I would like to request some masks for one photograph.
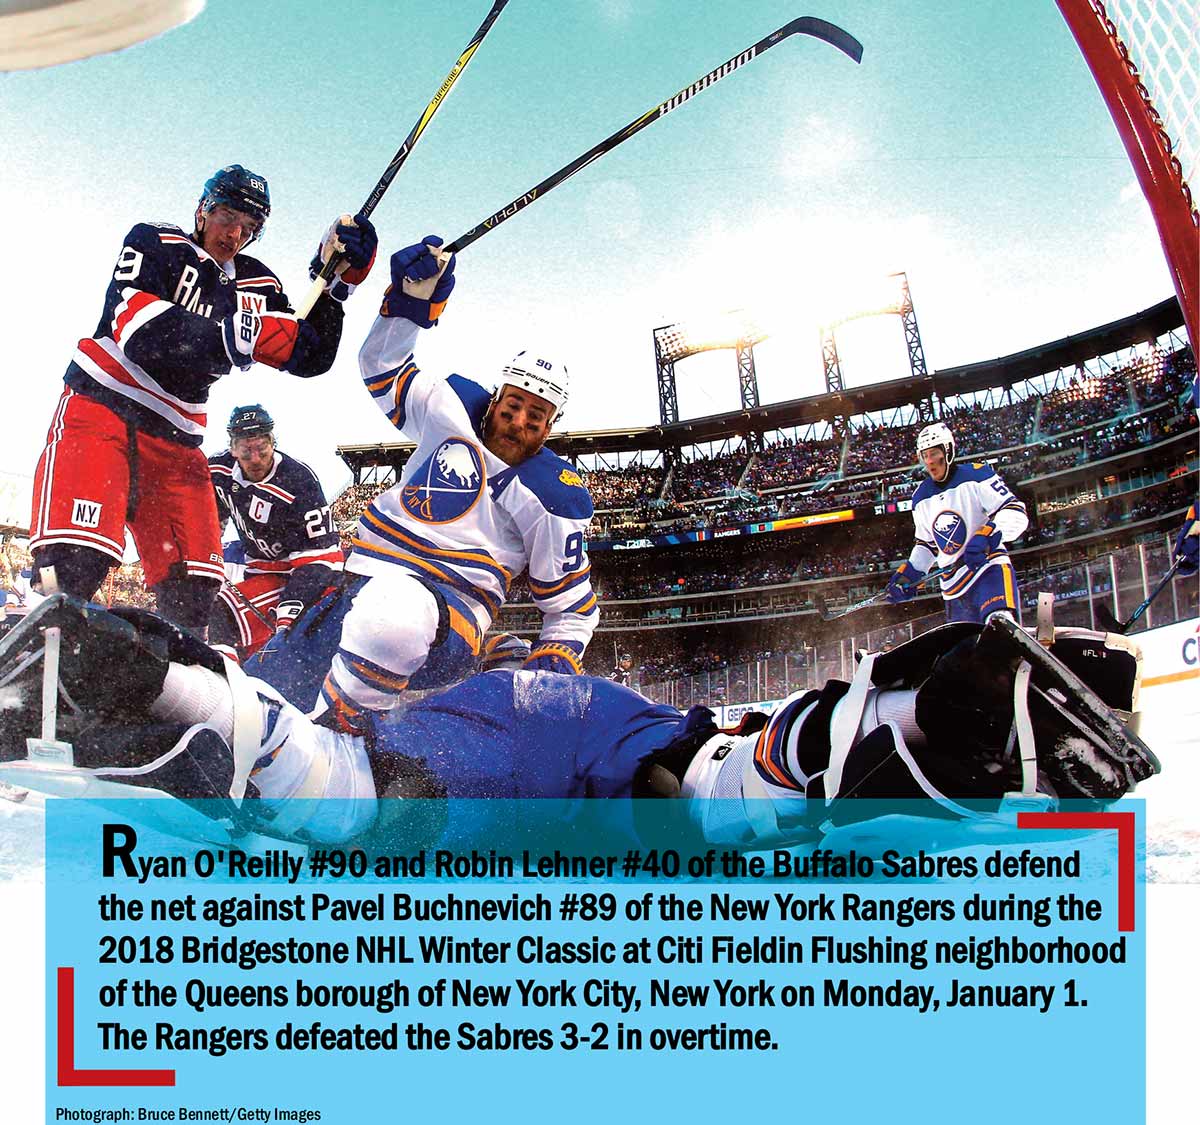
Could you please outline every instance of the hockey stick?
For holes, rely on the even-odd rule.
[[[839,49],[857,63],[861,61],[863,47],[855,38],[836,25],[815,17],[799,17],[744,50],[594,146],[443,248],[438,257],[446,260],[521,211],[597,159],[735,70],[752,61],[771,47],[795,34],[808,35],[822,40]]]
[[[226,580],[223,587],[230,591],[238,602],[252,613],[263,624],[274,633],[276,627],[259,608],[254,605],[234,583]]]
[[[880,603],[886,599],[888,593],[886,589],[838,611],[831,611],[826,608],[824,597],[819,595],[814,597],[814,603],[823,621],[832,621],[849,615],[867,607]],[[917,582],[912,584],[914,588],[919,588],[958,569],[958,565],[951,565],[930,572]]]
[[[490,11],[426,107],[357,213],[369,217],[384,195],[429,123],[508,2],[508,0],[495,0]],[[326,283],[334,276],[339,255],[334,254],[325,262],[305,297],[296,308],[296,316],[302,320],[309,314],[324,290]]]
[[[1108,608],[1102,604],[1096,604],[1095,611],[1098,622],[1104,631],[1124,635],[1128,630],[1146,611],[1152,602],[1172,580],[1183,560],[1183,556],[1177,556],[1171,566],[1146,599],[1139,605],[1125,622],[1119,622]]]

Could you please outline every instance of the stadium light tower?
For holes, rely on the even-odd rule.
[[[821,326],[821,342],[826,388],[829,393],[840,393],[845,389],[836,342],[836,328],[849,321],[880,315],[898,315],[902,321],[911,372],[915,379],[927,376],[927,368],[906,272],[900,271],[880,279],[878,283],[858,292],[854,309],[831,319]],[[934,402],[926,396],[915,403],[919,419],[925,423],[934,419]],[[833,424],[835,434],[844,435],[845,418],[837,417]]]
[[[679,361],[701,352],[730,349],[736,352],[741,406],[747,410],[759,407],[759,396],[753,354],[753,345],[767,338],[767,333],[742,310],[734,310],[710,317],[698,318],[653,329],[659,395],[660,419],[664,425],[679,421],[675,366]]]

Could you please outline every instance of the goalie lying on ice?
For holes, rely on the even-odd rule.
[[[824,826],[859,819],[854,798],[918,799],[937,818],[987,817],[975,802],[987,802],[992,814],[1008,793],[1112,801],[1160,769],[1158,761],[1126,723],[1136,704],[1140,655],[1126,638],[1079,630],[1058,630],[1048,650],[1007,619],[944,625],[889,652],[864,656],[851,684],[835,680],[786,700],[770,717],[751,713],[736,731],[720,731],[706,707],[681,713],[609,680],[529,671],[490,670],[415,703],[358,737],[317,726],[273,688],[250,677],[190,636],[143,610],[105,610],[56,594],[0,643],[0,779],[29,788],[52,790],[65,769],[26,758],[26,738],[39,730],[44,632],[54,625],[61,630],[59,737],[73,745],[73,770],[93,782],[150,787],[189,801],[215,797],[257,832],[284,838],[383,845],[404,803],[383,797],[515,798],[682,797],[691,824],[710,842],[758,848],[817,838]]]

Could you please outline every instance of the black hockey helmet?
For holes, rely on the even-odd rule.
[[[199,202],[200,210],[206,214],[215,206],[223,204],[250,215],[258,220],[258,226],[250,241],[260,237],[271,208],[267,178],[251,172],[242,166],[234,164],[218,170],[205,183]]]
[[[247,437],[265,435],[273,437],[274,421],[268,411],[260,403],[236,407],[230,417],[227,429],[231,441],[237,437]]]

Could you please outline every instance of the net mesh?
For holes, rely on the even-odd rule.
[[[1200,41],[1197,36],[1199,6],[1195,0],[1093,0],[1093,8],[1104,22],[1136,79],[1168,150],[1195,222],[1197,216],[1195,188],[1200,186],[1197,179],[1200,150]]]

